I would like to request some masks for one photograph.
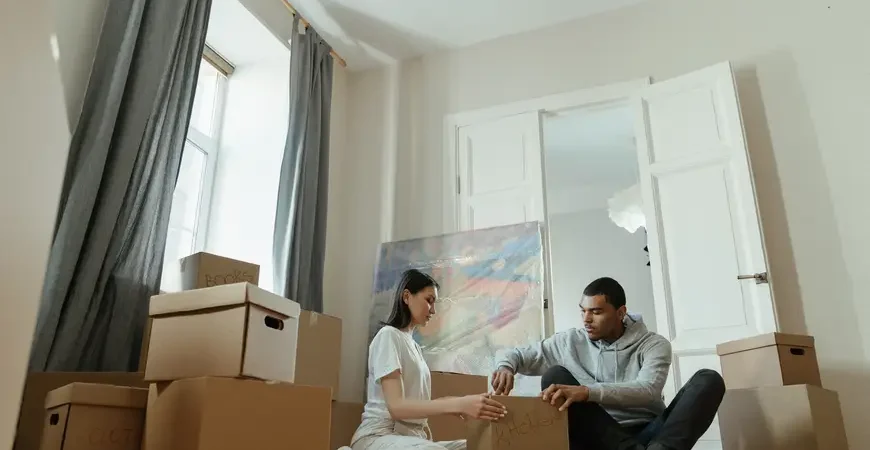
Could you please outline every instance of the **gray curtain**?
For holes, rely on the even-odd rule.
[[[304,309],[321,313],[323,309],[323,278],[326,226],[329,140],[333,69],[333,60],[330,54],[331,49],[313,29],[309,28],[301,35],[299,20],[295,18],[293,26],[294,32],[291,45],[290,84],[290,113],[288,130],[280,176],[273,244],[274,281],[277,292],[292,300],[299,302]]]
[[[172,198],[186,137],[211,4],[211,0],[109,0],[80,119],[72,139],[54,239],[48,265],[30,365],[32,371],[128,371],[136,368],[150,296],[158,292]]]

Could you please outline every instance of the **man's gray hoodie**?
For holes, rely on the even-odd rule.
[[[599,404],[621,424],[628,425],[649,422],[664,412],[665,407],[662,397],[663,388],[667,378],[672,359],[670,343],[663,337],[648,330],[639,315],[628,314],[624,320],[625,332],[619,339],[612,343],[590,340],[584,329],[573,329],[555,334],[541,342],[528,347],[508,350],[498,362],[497,367],[506,367],[519,374],[534,376],[539,376],[552,366],[559,365],[567,369],[581,385],[589,387],[589,400]]]

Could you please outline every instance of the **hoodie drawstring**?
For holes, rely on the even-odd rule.
[[[598,351],[596,365],[596,371],[595,378],[594,378],[596,382],[601,382],[601,376],[602,378],[601,372],[601,368],[603,364],[602,346],[598,346]]]
[[[619,350],[618,345],[610,352],[614,354],[614,372],[612,380],[603,380],[602,368],[604,360],[603,354],[604,350],[600,345],[598,348],[598,355],[596,367],[595,382],[619,382]]]
[[[615,365],[614,378],[613,382],[618,382],[619,380],[619,375],[618,377],[619,369],[619,358],[618,353],[619,355],[619,350],[618,346],[617,346],[614,352],[615,356]]]
[[[625,334],[621,338],[611,344],[601,343],[596,343],[595,345],[598,350],[595,378],[595,382],[620,382],[619,367],[619,349],[620,351],[619,341],[625,338]],[[612,380],[603,380],[604,374],[602,368],[604,361],[603,353],[605,350],[614,353],[614,371]],[[622,321],[625,325],[625,333],[631,332],[631,326],[639,321],[629,315]],[[646,331],[645,329],[641,331]],[[632,342],[627,343],[631,344]]]

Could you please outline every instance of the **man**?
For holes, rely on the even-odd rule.
[[[509,350],[498,363],[492,378],[492,384],[496,394],[507,394],[512,390],[515,373],[542,377],[542,399],[568,410],[571,449],[596,450],[690,450],[711,424],[725,392],[724,381],[717,372],[705,369],[698,372],[687,382],[666,409],[661,393],[668,375],[672,357],[670,343],[663,337],[647,330],[640,317],[627,314],[625,293],[620,284],[611,278],[602,278],[594,281],[585,288],[580,306],[585,327],[559,333],[533,346]]]

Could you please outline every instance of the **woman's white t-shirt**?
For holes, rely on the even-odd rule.
[[[415,342],[410,332],[403,331],[391,326],[384,326],[376,334],[369,347],[367,386],[367,402],[365,406],[361,424],[354,436],[353,441],[369,436],[396,434],[397,423],[391,417],[386,404],[380,380],[395,371],[400,371],[405,399],[431,400],[431,375],[419,345]],[[427,419],[403,420],[404,428],[419,429],[426,428]]]

